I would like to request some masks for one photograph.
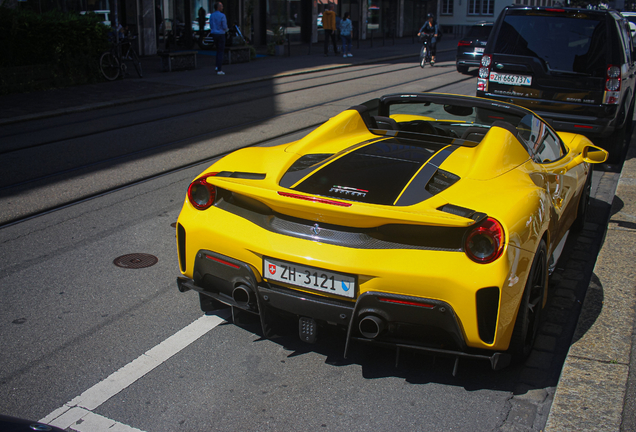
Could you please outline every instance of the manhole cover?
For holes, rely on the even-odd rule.
[[[116,266],[124,268],[138,269],[143,268],[150,267],[158,262],[158,258],[153,255],[141,253],[130,254],[121,256],[115,259],[113,262]]]

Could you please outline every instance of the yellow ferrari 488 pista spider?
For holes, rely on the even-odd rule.
[[[581,135],[557,132],[531,111],[511,104],[464,96],[427,93],[388,95],[347,109],[298,141],[273,147],[250,147],[233,152],[213,164],[191,183],[177,225],[177,246],[181,276],[177,280],[179,291],[197,290],[203,311],[225,306],[259,315],[265,337],[271,333],[272,325],[284,318],[294,318],[302,341],[313,342],[323,325],[341,326],[346,332],[344,357],[356,341],[423,350],[442,355],[488,359],[495,370],[529,355],[545,301],[549,271],[555,264],[570,229],[582,227],[589,200],[592,163],[604,162],[608,154]]]

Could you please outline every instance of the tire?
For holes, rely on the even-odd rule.
[[[139,57],[135,51],[131,49],[130,52],[131,58],[134,66],[137,73],[140,78],[143,78],[142,68]]]
[[[548,273],[547,266],[547,250],[545,242],[542,239],[535,255],[520,304],[508,351],[511,354],[513,363],[520,363],[530,354],[538,331],[543,303],[544,295],[547,284]]]
[[[631,105],[626,118],[626,124],[625,122],[626,131],[627,147],[631,141],[631,137],[633,132],[634,122],[633,120],[635,107],[636,99],[632,99]]]
[[[626,131],[625,125],[619,129],[615,130],[609,137],[602,139],[601,147],[607,150],[609,153],[608,159],[605,163],[614,164],[619,164],[621,160],[624,147],[625,147],[626,137]]]
[[[463,66],[457,65],[456,67],[458,72],[462,74],[467,74],[469,68],[467,67],[469,66]]]
[[[422,47],[420,54],[420,67],[423,68],[425,67],[426,59],[426,47]]]
[[[110,52],[106,52],[101,55],[100,61],[100,69],[102,73],[106,80],[112,81],[116,80],[119,76],[121,72],[121,68],[118,59]]]
[[[628,145],[631,138],[632,130],[632,120],[634,113],[634,100],[632,100],[623,125],[620,129],[615,130],[609,137],[602,139],[601,147],[605,149],[609,152],[607,163],[612,164],[620,164],[623,159],[624,153]]]
[[[591,187],[592,169],[589,170],[587,179],[582,191],[578,206],[577,213],[577,217],[573,223],[571,228],[574,232],[578,232],[582,231],[584,226],[587,213],[589,208],[591,192]]]

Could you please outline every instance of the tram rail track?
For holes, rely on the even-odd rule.
[[[103,128],[80,134],[68,135],[63,138],[40,142],[28,145],[14,146],[7,145],[7,140],[11,138],[24,135],[22,131],[1,135],[0,138],[6,142],[0,145],[0,156],[18,151],[56,144],[68,140],[85,138],[120,129],[124,127],[129,128],[181,117],[187,117],[201,111],[196,109],[191,109],[172,115],[166,115],[142,121],[131,122],[122,126]],[[282,85],[288,86],[300,82],[312,81],[312,83],[298,88],[267,94],[254,98],[248,95],[237,101],[216,103],[212,108],[227,108],[248,101],[254,101],[308,90],[326,85],[336,85],[360,79],[369,78],[396,73],[415,68],[410,64],[409,66],[387,71],[376,72],[339,79],[328,82],[314,82],[334,75],[323,75],[324,71],[312,73],[323,76],[311,77],[304,75],[299,79],[294,79],[286,82]],[[209,99],[211,93],[214,92],[215,102],[233,93],[232,84],[222,89],[207,89],[194,94],[189,94],[189,100],[193,102],[203,99]],[[125,115],[134,119],[134,115],[148,109],[144,107],[121,112],[115,112],[99,119],[102,123],[115,118],[120,118]],[[340,72],[340,76],[344,75],[359,74],[359,72],[386,67],[385,65],[366,65],[356,69],[352,69]],[[56,126],[56,128],[67,128],[79,125],[83,121],[77,120]],[[46,131],[49,126],[31,129],[29,133],[38,133]],[[252,85],[257,90],[264,87],[271,88],[260,81]],[[430,77],[452,73],[448,71],[441,71]],[[128,101],[127,106],[136,102]],[[173,95],[172,99],[180,95]],[[273,76],[272,80],[278,78]],[[242,86],[249,86],[247,83]]]
[[[106,171],[129,162],[155,158],[157,154],[164,151],[169,152],[192,143],[215,139],[224,135],[240,133],[241,130],[256,127],[259,123],[284,121],[283,117],[308,113],[325,104],[321,102],[307,104],[301,109],[293,111],[284,110],[275,114],[213,130],[204,133],[192,135],[109,157],[56,170],[43,175],[34,175],[22,181],[6,183],[0,186],[0,208],[4,207],[3,202],[13,199],[25,192],[34,197],[42,196],[41,203],[28,209],[8,212],[0,209],[0,228],[18,223],[24,220],[93,198],[179,171],[195,165],[204,163],[241,148],[260,144],[311,129],[322,123],[324,119],[306,124],[288,126],[278,134],[272,134],[260,139],[254,139],[223,151],[212,148],[205,154],[193,154],[193,158],[187,158],[177,161],[171,161],[153,170],[140,170],[139,175],[127,176],[122,175],[117,181],[109,182],[100,181],[99,177]],[[367,67],[363,69],[373,73],[362,76],[338,78],[342,72],[335,76],[317,72],[319,77],[304,76],[301,80],[296,79],[280,84],[284,86],[303,83],[299,88],[277,91],[268,95],[269,98],[279,97],[330,85],[343,84],[351,81],[391,74],[401,73],[415,67],[410,66],[378,71],[378,67]],[[73,191],[55,199],[50,199],[56,184],[72,182],[74,177],[84,178],[93,174],[99,186],[84,190]],[[421,81],[422,76],[382,87],[357,91],[332,99],[330,103],[341,103],[348,99],[359,99],[371,93],[384,92]],[[182,118],[192,114],[192,110],[169,116],[162,116],[122,127],[102,129],[86,135],[85,139],[109,132],[166,121],[166,118]],[[439,72],[430,75],[425,78],[452,76],[450,80],[444,80],[443,84],[429,88],[429,92],[473,78],[455,74],[440,68]],[[20,151],[30,151],[55,148],[56,144],[61,145],[69,139],[65,139],[14,150],[12,156],[19,156]],[[241,97],[237,100],[228,102],[223,107],[228,110],[236,109],[239,105],[256,99],[250,97],[249,86],[243,88]],[[352,70],[353,75],[359,72]],[[133,110],[141,109],[133,106]]]

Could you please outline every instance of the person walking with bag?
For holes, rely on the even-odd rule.
[[[223,3],[219,1],[214,4],[215,12],[210,15],[210,33],[214,41],[216,48],[216,67],[217,75],[222,75],[226,74],[222,70],[223,59],[225,46],[225,34],[228,30],[226,17],[223,13]]]
[[[324,55],[328,57],[329,40],[333,41],[334,52],[337,56],[338,52],[336,38],[335,31],[336,33],[336,13],[333,11],[334,7],[333,3],[329,3],[327,9],[323,12],[322,23],[324,31]]]
[[[340,24],[340,34],[342,41],[342,49],[343,57],[352,57],[351,49],[352,45],[352,24],[349,12],[346,12]]]

